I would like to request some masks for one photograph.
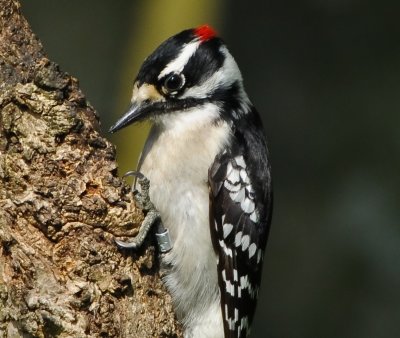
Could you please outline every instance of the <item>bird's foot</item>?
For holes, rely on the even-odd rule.
[[[150,183],[149,179],[139,172],[135,171],[129,171],[122,177],[134,176],[136,179],[140,187],[140,193],[135,187],[135,183],[132,184],[131,191],[137,204],[146,214],[146,215],[139,229],[138,235],[130,241],[126,242],[115,239],[116,244],[121,248],[136,249],[141,247],[150,230],[155,223],[157,225],[156,232],[156,237],[160,252],[164,253],[170,251],[172,248],[172,243],[167,229],[162,225],[160,214],[151,201],[149,194]]]

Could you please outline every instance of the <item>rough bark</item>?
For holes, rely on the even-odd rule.
[[[76,79],[61,71],[58,66],[47,58],[40,43],[21,14],[19,1],[0,0],[0,265],[0,337],[180,337],[179,328],[174,320],[170,299],[161,285],[153,246],[149,242],[141,253],[120,252],[115,246],[113,238],[124,234],[135,234],[142,215],[131,200],[128,189],[117,176],[114,147],[98,134],[98,118],[80,90]]]

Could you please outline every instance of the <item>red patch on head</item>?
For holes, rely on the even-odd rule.
[[[203,25],[194,29],[194,34],[203,42],[211,39],[215,37],[216,35],[216,31],[208,25]]]

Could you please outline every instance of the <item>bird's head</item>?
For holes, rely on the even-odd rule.
[[[156,122],[168,121],[173,116],[192,112],[198,108],[205,108],[209,115],[222,115],[225,105],[232,105],[233,110],[248,100],[243,88],[242,79],[238,66],[222,41],[211,27],[204,25],[196,28],[183,31],[163,42],[144,62],[135,80],[131,102],[128,111],[111,127],[110,132],[114,132],[128,125],[141,120],[150,119]]]

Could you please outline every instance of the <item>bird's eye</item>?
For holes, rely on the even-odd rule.
[[[183,75],[174,73],[168,76],[167,77],[164,82],[164,88],[165,88],[167,92],[173,92],[177,91],[182,88],[185,82],[185,79]]]

